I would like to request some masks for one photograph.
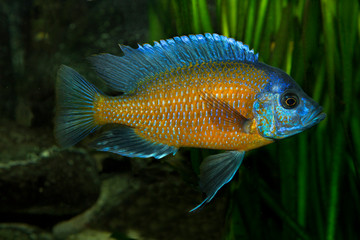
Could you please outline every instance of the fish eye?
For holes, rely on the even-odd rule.
[[[286,109],[292,109],[298,106],[299,102],[299,98],[298,97],[295,93],[290,92],[286,92],[282,94],[280,100],[282,106]]]

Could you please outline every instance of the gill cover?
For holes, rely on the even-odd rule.
[[[254,103],[253,107],[253,111],[256,123],[257,123],[258,132],[264,137],[271,138],[276,138],[276,130],[275,117],[274,94],[270,93],[258,93],[256,96],[256,100]]]

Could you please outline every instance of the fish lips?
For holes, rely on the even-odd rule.
[[[323,108],[322,107],[318,107],[317,109],[310,114],[306,116],[301,120],[303,127],[303,129],[306,129],[311,127],[317,124],[326,118],[326,113],[323,112]]]

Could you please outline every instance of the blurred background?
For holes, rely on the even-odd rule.
[[[227,239],[360,239],[360,214],[360,49],[360,13],[358,0],[302,0],[296,1],[238,0],[0,0],[0,239],[73,239]],[[259,53],[259,60],[282,69],[291,75],[305,91],[324,107],[328,118],[316,126],[300,134],[247,153],[243,164],[232,182],[226,185],[203,210],[193,213],[187,213],[204,198],[197,189],[198,165],[209,150],[183,149],[175,156],[160,160],[148,159],[132,159],[94,151],[86,146],[87,140],[70,149],[57,148],[53,135],[53,121],[55,109],[54,90],[57,70],[62,63],[71,66],[92,82],[101,87],[101,81],[95,74],[87,60],[90,55],[105,52],[121,55],[118,43],[133,46],[181,35],[206,32],[222,34],[243,42]]]

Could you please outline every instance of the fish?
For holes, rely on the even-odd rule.
[[[283,138],[299,133],[321,122],[326,116],[321,106],[306,94],[296,82],[282,70],[258,61],[258,54],[241,42],[223,35],[206,33],[171,38],[150,44],[140,45],[136,48],[120,45],[123,55],[119,56],[106,53],[91,56],[90,61],[107,88],[118,95],[107,95],[73,69],[64,65],[59,68],[56,84],[55,138],[61,147],[71,147],[91,133],[98,132],[90,146],[99,151],[111,152],[127,157],[147,158],[152,157],[159,159],[171,154],[175,155],[179,148],[186,147],[217,149],[223,152],[204,158],[200,166],[199,188],[206,195],[204,200],[190,211],[199,209],[212,200],[220,188],[230,181],[238,170],[247,151],[261,147]]]

